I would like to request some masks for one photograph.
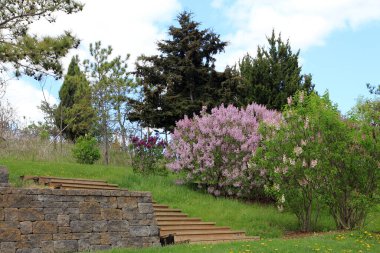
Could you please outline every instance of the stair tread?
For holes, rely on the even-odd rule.
[[[160,226],[160,231],[173,231],[180,230],[178,231],[187,230],[225,230],[230,229],[230,227],[224,226],[215,226],[211,225],[203,226],[203,227],[198,225],[196,226],[180,226],[172,227],[174,226],[165,227],[167,226],[161,227]]]
[[[153,206],[155,212],[181,212],[181,211],[180,209],[164,208],[157,208]]]
[[[192,220],[187,221],[183,221],[180,220],[176,221],[163,221],[157,222],[159,226],[174,226],[191,225],[214,225],[217,223],[213,222],[195,221],[190,221]]]
[[[156,215],[156,221],[201,221],[201,219],[200,218],[186,217],[157,217]]]
[[[206,231],[200,230],[192,230],[178,231],[174,234],[177,235],[181,235],[179,236],[188,235],[205,235],[207,236],[219,234],[229,234],[240,235],[244,235],[245,237],[245,231],[226,230],[216,230],[218,229],[209,231],[211,230]]]

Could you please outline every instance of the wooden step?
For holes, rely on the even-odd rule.
[[[159,221],[157,222],[159,226],[178,226],[195,225],[209,225],[211,226],[217,224],[214,222],[205,222],[201,221],[187,220],[180,220],[172,221],[174,220],[171,220],[167,221]]]
[[[191,242],[202,241],[222,240],[226,241],[237,240],[244,240],[244,238],[246,238],[245,234],[240,234],[236,233],[229,231],[231,232],[222,233],[222,231],[218,232],[200,234],[198,233],[190,234],[175,234],[174,237],[175,242],[180,242],[187,241]]]
[[[88,181],[82,181],[68,180],[64,180],[52,179],[47,183],[58,183],[73,184],[84,185],[88,185],[105,186],[118,187],[118,185],[116,184],[110,184],[106,182]]]
[[[180,209],[176,209],[162,208],[157,208],[153,207],[156,214],[158,211],[159,213],[162,212],[175,212],[177,213],[182,211]]]
[[[153,207],[156,208],[163,208],[167,209],[170,207],[167,205],[157,204],[153,204]]]
[[[155,214],[156,218],[163,217],[187,217],[188,215],[183,213],[177,212],[170,212],[164,211],[166,212],[155,212]]]
[[[156,220],[157,222],[166,221],[201,221],[201,219],[199,218],[180,217],[157,217],[156,215]]]
[[[56,183],[52,183],[48,186],[58,189],[93,189],[110,190],[114,190],[119,188],[112,186],[102,186],[84,185],[72,184]]]
[[[172,228],[160,228],[160,235],[165,236],[165,235],[174,234],[174,235],[181,234],[190,234],[198,232],[207,232],[208,234],[212,234],[216,231],[230,231],[231,233],[231,229],[228,227],[220,227],[214,226],[212,227],[192,227]]]
[[[41,176],[35,176],[25,175],[20,177],[22,178],[20,179],[25,180],[49,180],[51,179],[66,180],[82,181],[87,182],[102,182],[106,183],[106,181],[105,180],[91,179],[72,178],[63,178],[59,177]]]
[[[238,238],[220,239],[212,239],[194,240],[189,240],[189,243],[192,244],[213,244],[225,242],[242,241],[247,241],[245,242],[252,241],[256,241],[260,240],[260,237],[258,236],[246,236],[242,238]],[[184,242],[182,241],[177,241],[180,242]]]
[[[204,229],[213,229],[211,228],[220,229],[230,229],[229,227],[225,226],[221,227],[213,225],[204,224],[200,224],[196,225],[192,224],[183,225],[179,225],[175,224],[177,225],[171,225],[167,226],[163,225],[160,225],[160,229],[161,231],[178,230],[186,230],[191,229],[195,230]]]

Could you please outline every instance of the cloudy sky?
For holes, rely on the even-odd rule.
[[[103,45],[111,45],[114,49],[114,54],[122,55],[131,54],[129,65],[133,68],[136,57],[142,54],[150,55],[156,53],[156,42],[167,37],[167,28],[175,22],[176,15],[184,10],[193,12],[195,20],[202,23],[202,28],[210,28],[220,35],[222,39],[230,43],[225,52],[217,56],[217,67],[220,71],[227,65],[233,65],[248,52],[254,56],[258,45],[265,45],[267,37],[274,28],[276,32],[281,32],[283,39],[289,39],[294,52],[301,49],[301,61],[304,73],[311,73],[317,90],[322,93],[328,89],[331,98],[339,107],[342,112],[347,112],[354,104],[359,95],[369,96],[365,84],[369,83],[376,84],[380,83],[379,67],[380,45],[380,0],[332,0],[328,1],[312,0],[148,0],[81,0],[86,4],[83,11],[73,15],[57,15],[57,22],[53,24],[42,22],[34,23],[31,32],[41,35],[57,35],[66,30],[72,31],[81,41],[81,47],[73,52],[63,61],[66,67],[71,56],[77,54],[83,59],[88,57],[88,47],[90,42],[102,41]],[[24,78],[11,81],[8,86],[6,97],[18,111],[19,116],[35,121],[42,120],[42,115],[36,107],[44,97],[52,102],[57,102],[57,94],[62,81],[45,80],[43,84]],[[44,86],[44,95],[41,91]]]

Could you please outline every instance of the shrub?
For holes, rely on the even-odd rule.
[[[299,92],[293,99],[289,98],[287,105],[283,113],[283,121],[279,129],[275,129],[271,126],[262,126],[263,141],[257,150],[250,164],[250,168],[257,173],[267,174],[266,190],[277,198],[279,209],[287,208],[294,212],[298,219],[301,230],[309,231],[314,228],[317,221],[319,208],[322,204],[326,204],[335,220],[338,228],[350,229],[362,225],[367,211],[374,199],[374,193],[377,189],[378,165],[368,146],[369,138],[360,136],[357,125],[350,121],[343,119],[337,109],[331,102],[327,94],[321,97],[313,93],[306,97],[303,92]]]
[[[157,136],[152,136],[141,139],[135,135],[130,138],[130,143],[129,147],[131,155],[132,161],[132,167],[135,172],[146,174],[165,174],[166,171],[164,166],[161,163],[163,158],[163,151],[166,145],[166,143]]]
[[[211,114],[206,113],[206,108],[203,108],[199,116],[195,116],[190,120],[186,115],[184,119],[177,122],[174,132],[171,136],[171,140],[167,149],[166,156],[170,161],[166,166],[174,172],[181,172],[185,174],[185,181],[198,183],[199,187],[206,187],[208,192],[216,196],[222,195],[227,196],[248,196],[248,193],[258,189],[259,182],[254,179],[247,168],[247,164],[250,159],[260,140],[260,136],[258,132],[259,122],[264,121],[269,124],[276,124],[279,120],[280,114],[274,111],[268,110],[263,106],[252,104],[245,109],[239,109],[230,104],[228,107],[221,106],[211,110]]]
[[[76,143],[72,149],[73,155],[78,163],[88,164],[92,164],[100,158],[100,152],[98,147],[96,138],[88,136],[82,136],[78,138]]]

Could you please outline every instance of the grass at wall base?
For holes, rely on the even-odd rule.
[[[109,182],[118,184],[122,187],[132,190],[151,191],[156,201],[169,205],[174,208],[179,208],[193,217],[201,217],[206,221],[214,221],[220,226],[229,226],[234,229],[241,229],[246,231],[248,235],[259,235],[264,239],[258,242],[211,245],[182,245],[160,249],[132,250],[124,250],[103,251],[108,253],[149,252],[242,252],[246,250],[252,250],[244,252],[318,252],[314,246],[320,246],[320,252],[347,252],[351,249],[355,252],[380,252],[380,240],[374,233],[372,238],[363,238],[364,232],[353,232],[353,236],[346,236],[350,233],[336,233],[292,240],[281,239],[288,231],[297,231],[298,227],[297,220],[292,214],[286,212],[280,213],[274,206],[254,203],[243,203],[237,200],[217,198],[193,190],[186,186],[175,184],[177,178],[173,175],[166,176],[142,175],[133,173],[131,168],[123,167],[96,165],[85,165],[73,163],[22,160],[0,158],[0,163],[9,168],[11,183],[15,186],[23,186],[18,176],[25,175],[40,175],[97,179],[103,179]],[[369,233],[380,232],[380,206],[377,206],[368,217],[365,229]],[[325,211],[316,227],[322,232],[336,229],[334,222]],[[344,239],[339,239],[338,234],[343,234]],[[334,250],[328,251],[327,245]],[[367,243],[371,248],[366,249]],[[294,248],[297,244],[300,248]],[[287,247],[290,251],[284,251]]]

